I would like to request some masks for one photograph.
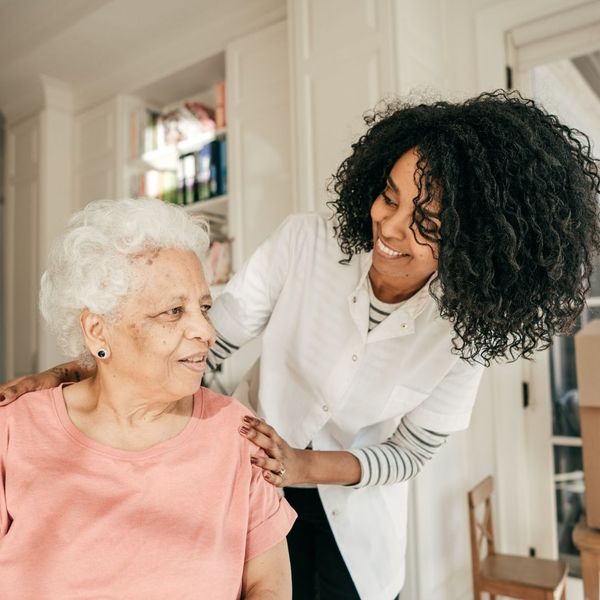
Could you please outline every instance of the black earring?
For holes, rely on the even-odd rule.
[[[103,348],[102,348],[98,350],[97,355],[100,359],[105,359],[107,356],[107,351]]]

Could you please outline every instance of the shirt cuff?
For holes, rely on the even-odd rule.
[[[371,477],[371,468],[366,455],[364,451],[360,447],[355,449],[348,449],[347,451],[349,452],[357,458],[360,464],[361,470],[361,478],[359,482],[353,485],[347,486],[355,489],[359,489],[367,486],[368,482]]]

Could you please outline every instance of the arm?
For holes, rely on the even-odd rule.
[[[385,443],[347,451],[326,451],[293,449],[277,435],[274,429],[259,419],[248,418],[241,430],[242,434],[266,451],[268,458],[255,458],[254,463],[264,469],[264,477],[274,485],[281,486],[302,483],[350,485],[356,488],[377,485],[386,485],[408,480],[416,476],[424,465],[445,443],[447,435],[426,430],[403,418],[396,431]],[[281,476],[281,467],[285,467],[285,474]]]
[[[292,599],[291,572],[286,540],[284,539],[271,548],[249,560],[245,564],[242,579],[242,600],[283,600]]]
[[[79,381],[92,376],[95,372],[95,367],[91,368],[87,368],[83,367],[76,362],[72,361],[58,365],[40,373],[20,377],[12,380],[0,386],[0,407],[9,404],[25,393],[33,391],[55,387],[62,383]]]

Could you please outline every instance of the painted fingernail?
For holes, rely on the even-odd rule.
[[[247,427],[243,426],[239,428],[240,433],[244,434],[244,435],[248,434],[249,430]]]
[[[252,423],[254,421],[253,417],[247,415],[243,417],[243,421],[247,423]]]
[[[251,457],[250,460],[251,463],[253,464],[257,464],[257,458],[255,457]]]
[[[5,398],[4,394],[0,394],[0,402],[2,402],[6,399]]]

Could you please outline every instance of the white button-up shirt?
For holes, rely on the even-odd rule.
[[[371,262],[371,252],[354,256],[348,265],[338,263],[344,258],[335,239],[332,222],[317,214],[290,216],[270,238],[260,246],[216,300],[210,315],[219,333],[230,342],[240,346],[263,331],[258,412],[293,447],[304,448],[311,442],[314,450],[340,450],[382,443],[394,432],[403,416],[408,415],[413,423],[440,433],[450,433],[467,427],[483,368],[470,365],[451,353],[453,330],[449,322],[441,318],[427,285],[368,333],[369,303],[367,277]],[[357,489],[336,485],[319,485],[319,493],[339,547],[359,593],[366,600],[387,600],[395,597],[403,585],[407,511],[407,483]]]

